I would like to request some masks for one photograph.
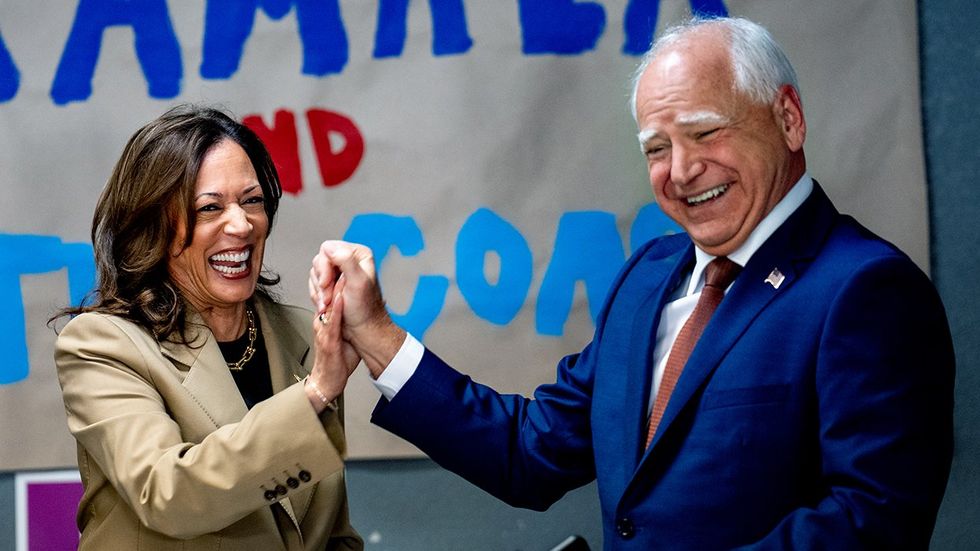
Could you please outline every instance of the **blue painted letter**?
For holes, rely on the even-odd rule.
[[[622,243],[613,214],[599,211],[566,212],[560,220],[553,255],[540,289],[536,309],[536,327],[539,334],[560,336],[572,306],[577,281],[584,281],[591,317],[595,320],[610,285],[625,259]]]
[[[303,51],[302,73],[307,75],[322,76],[341,72],[348,61],[348,42],[337,0],[208,0],[206,14],[202,60],[199,72],[204,79],[227,79],[237,72],[246,41],[252,32],[256,10],[260,8],[272,19],[277,20],[285,16],[295,3],[299,30]]]
[[[657,23],[660,0],[630,0],[624,15],[624,26],[625,38],[622,50],[624,54],[637,55],[643,54],[650,48]],[[703,17],[720,16],[728,16],[723,0],[690,0],[692,13]]]
[[[664,214],[656,203],[651,203],[641,208],[637,214],[632,225],[630,235],[630,251],[634,252],[648,241],[654,238],[683,231],[676,223]]]
[[[4,350],[5,358],[0,364],[0,384],[11,384],[27,378],[29,374],[29,366],[24,307],[20,279],[22,275],[52,272],[68,267],[69,295],[72,304],[79,304],[94,284],[94,264],[91,245],[81,243],[62,243],[58,237],[50,236],[0,234],[0,313],[0,350]]]
[[[474,43],[468,33],[465,10],[462,0],[429,0],[432,17],[432,51],[435,56],[460,54],[468,51]],[[397,57],[402,54],[406,38],[408,4],[410,0],[380,0],[373,56],[377,58]]]
[[[416,222],[410,217],[400,217],[379,213],[357,215],[344,235],[343,240],[364,244],[373,250],[379,281],[383,262],[389,249],[394,245],[403,256],[414,256],[424,249],[423,236]],[[419,279],[410,308],[406,313],[401,315],[391,312],[392,320],[420,340],[442,310],[449,284],[448,277],[423,274]]]
[[[2,35],[0,35],[0,102],[4,102],[8,101],[14,97],[19,89],[20,75],[18,70],[3,40]]]
[[[63,105],[73,101],[83,101],[89,98],[92,92],[92,80],[100,52],[103,32],[108,26],[131,26],[135,37],[135,51],[148,84],[148,92],[151,97],[161,99],[173,98],[179,94],[182,75],[182,64],[180,47],[174,32],[165,0],[80,0],[73,25],[55,75],[50,94],[56,104]]]
[[[523,53],[528,54],[578,54],[593,49],[605,26],[605,12],[601,6],[593,2],[578,3],[573,0],[518,0],[523,37]]]
[[[502,325],[509,323],[517,314],[523,305],[531,283],[533,267],[531,252],[525,239],[511,224],[489,209],[482,208],[471,215],[460,230],[456,244],[457,284],[461,293],[477,315],[495,324]],[[488,283],[485,274],[485,259],[488,252],[496,252],[499,258],[499,274],[496,285]]]

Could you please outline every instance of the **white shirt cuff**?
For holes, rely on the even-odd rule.
[[[424,346],[410,334],[406,332],[406,338],[393,359],[376,380],[372,379],[373,383],[386,399],[392,400],[397,393],[414,373],[421,361],[425,350]]]

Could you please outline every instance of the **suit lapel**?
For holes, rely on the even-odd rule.
[[[752,321],[780,291],[784,291],[791,286],[796,277],[795,269],[780,268],[785,278],[778,290],[764,282],[768,269],[762,274],[758,268],[759,264],[750,261],[749,266],[756,264],[755,269],[743,270],[712,317],[688,360],[673,392],[650,448],[654,449],[665,432],[692,398],[701,388],[740,336],[745,332]]]
[[[693,245],[689,245],[676,254],[672,261],[652,263],[652,268],[657,268],[658,272],[641,274],[642,279],[650,281],[662,281],[661,285],[654,292],[649,294],[637,305],[629,305],[630,308],[637,308],[638,314],[635,318],[628,346],[630,353],[629,365],[637,367],[625,370],[628,380],[626,386],[626,411],[635,413],[635,417],[639,422],[634,425],[628,425],[629,429],[622,444],[624,449],[636,449],[635,461],[623,473],[627,479],[632,475],[643,453],[642,444],[646,437],[650,392],[652,387],[654,346],[662,311],[679,281],[690,268],[694,258]]]
[[[672,394],[657,432],[645,457],[649,457],[679,414],[699,391],[733,346],[754,320],[777,295],[790,289],[806,265],[818,252],[837,213],[820,187],[816,183],[810,196],[784,224],[757,250],[736,280],[716,311],[693,351]],[[768,281],[775,268],[785,277],[778,286]]]

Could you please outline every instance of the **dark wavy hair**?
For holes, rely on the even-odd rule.
[[[194,195],[198,173],[203,160],[210,150],[224,140],[232,140],[244,149],[261,184],[270,233],[282,193],[279,177],[269,153],[254,132],[219,109],[181,104],[141,128],[129,139],[98,201],[93,219],[91,237],[94,249],[97,278],[96,287],[81,306],[66,308],[52,318],[51,323],[63,316],[95,311],[120,316],[141,325],[161,340],[177,335],[180,342],[185,342],[186,303],[180,291],[171,279],[167,266],[171,245],[176,237],[178,220],[187,221],[184,247],[190,246],[195,226]],[[262,292],[269,294],[268,288],[280,282],[277,274],[263,271],[258,280]]]

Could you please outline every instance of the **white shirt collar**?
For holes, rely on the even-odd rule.
[[[802,177],[790,189],[774,208],[770,211],[750,234],[744,243],[727,257],[741,266],[745,266],[756,251],[799,207],[809,196],[813,189],[813,182],[808,173],[804,173]],[[695,246],[696,263],[689,282],[686,295],[690,295],[698,291],[703,284],[702,279],[703,272],[708,263],[716,257]]]

